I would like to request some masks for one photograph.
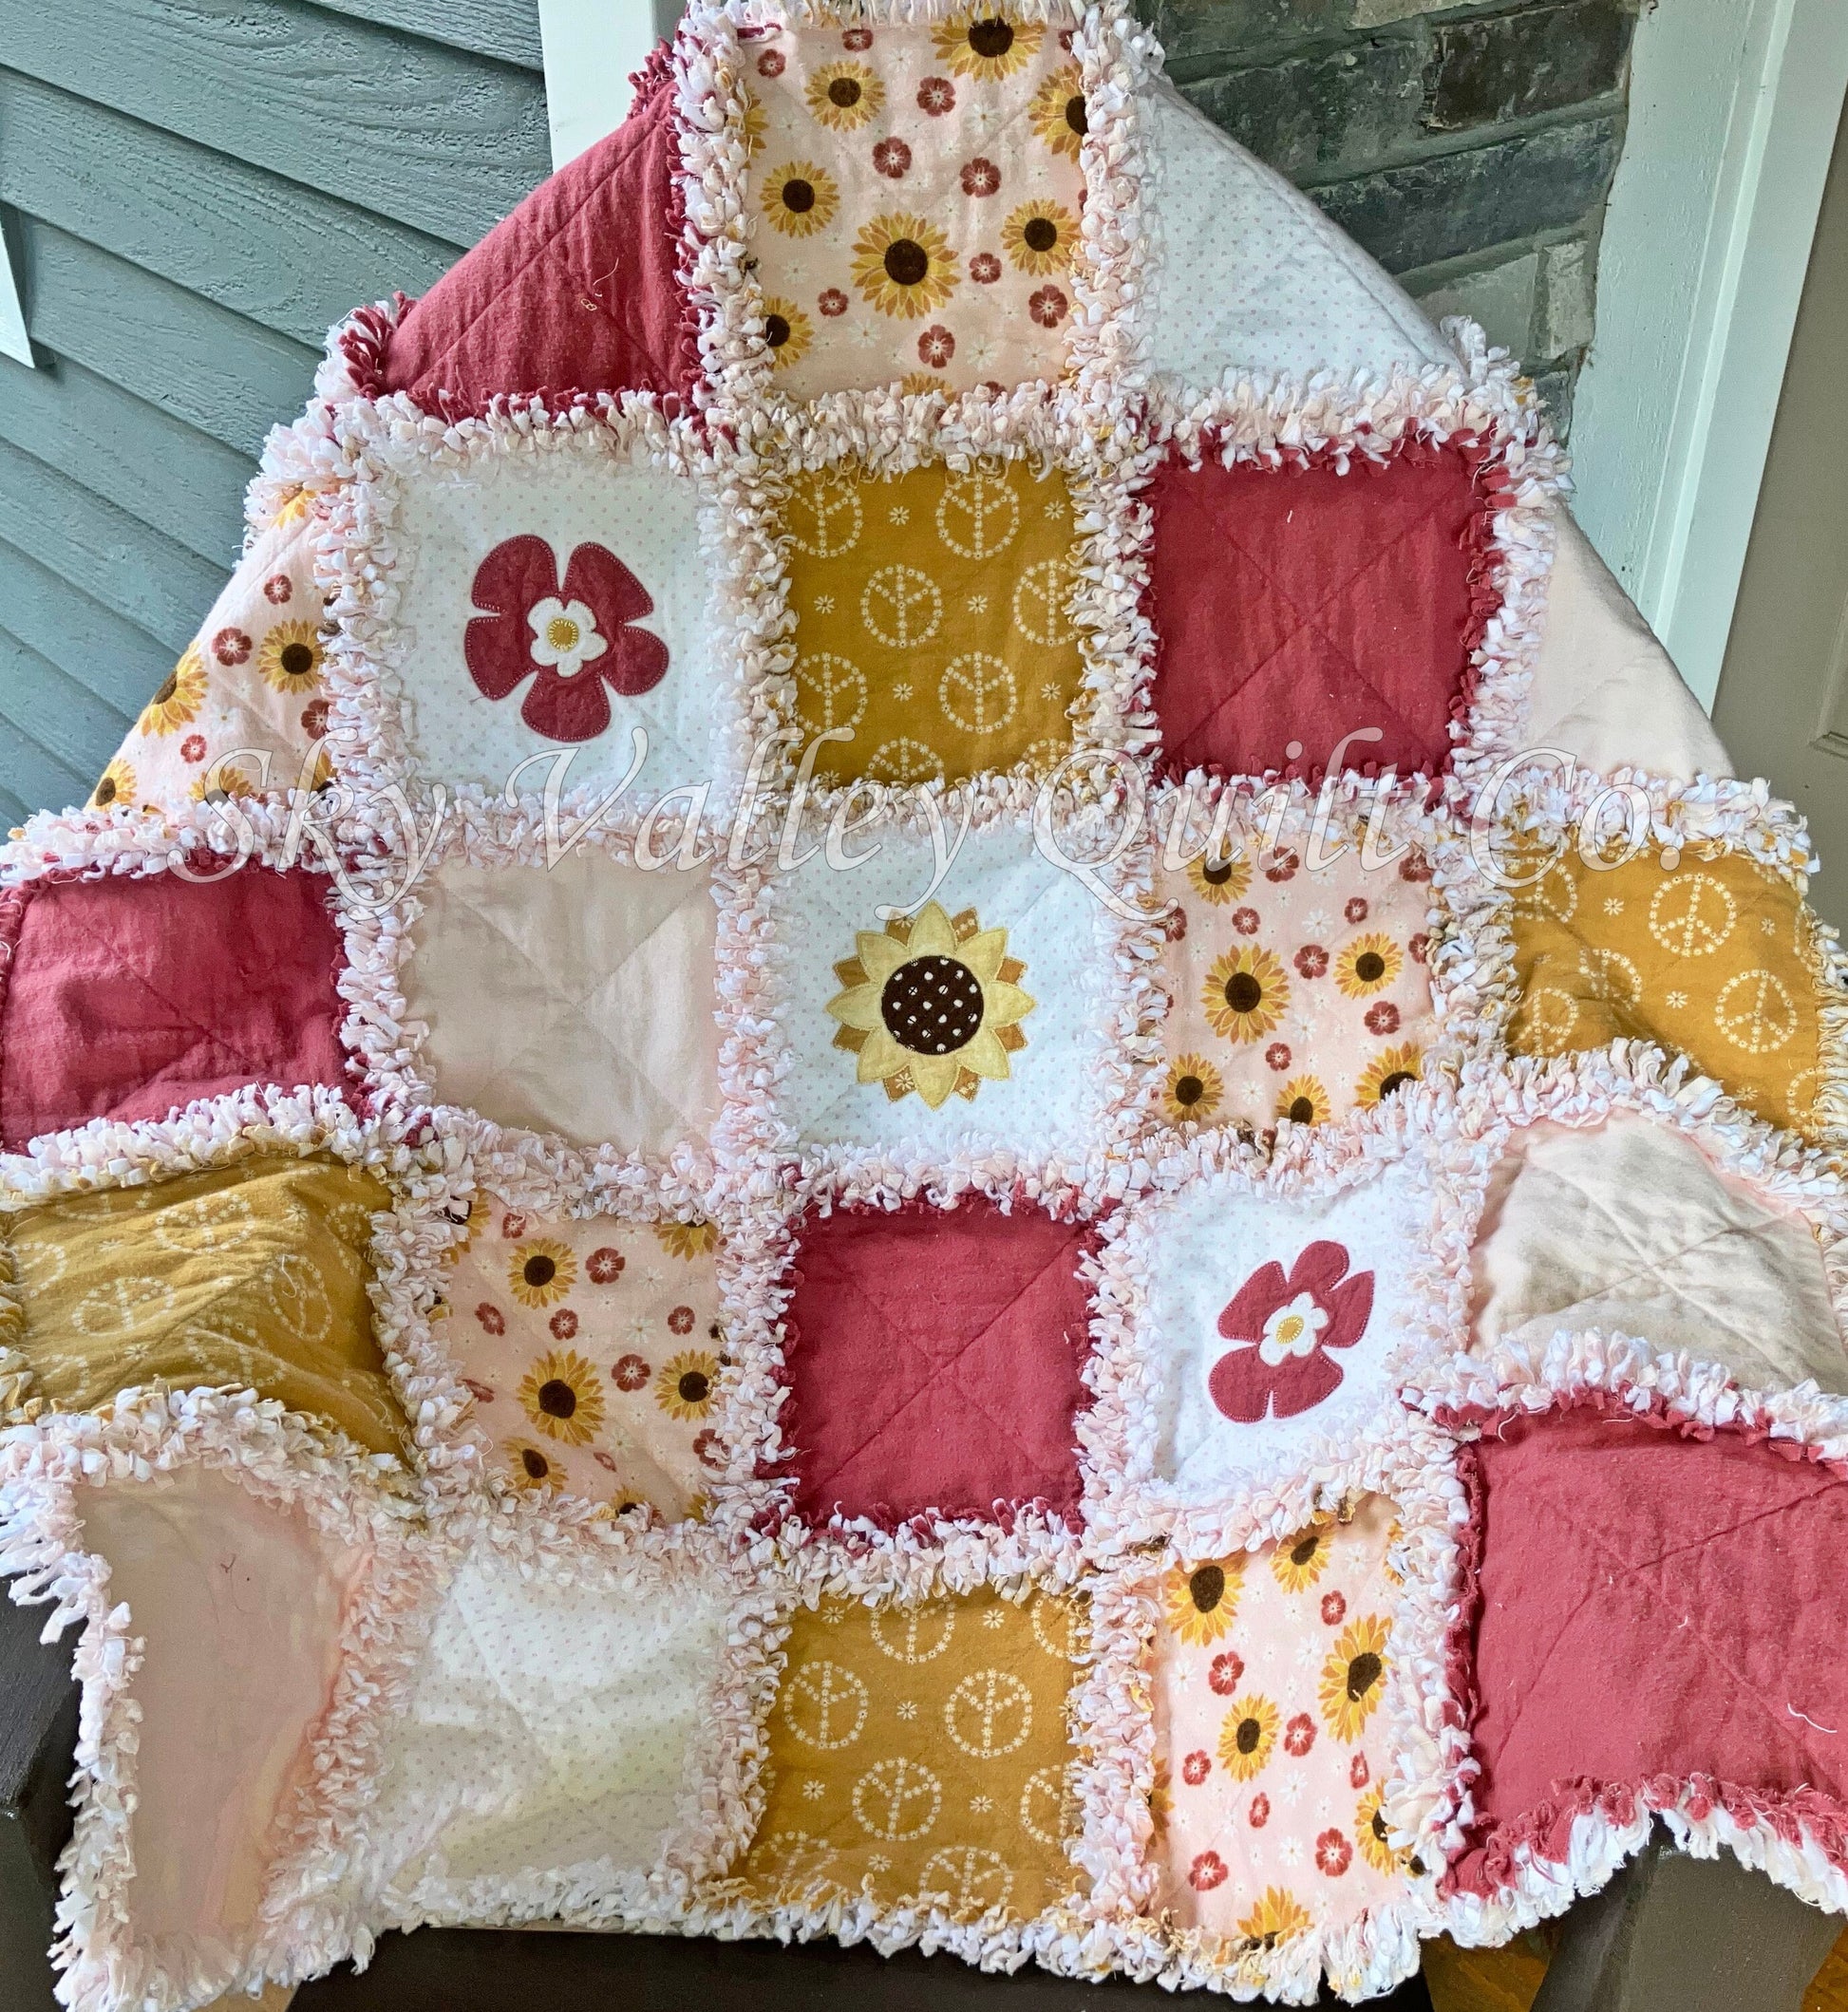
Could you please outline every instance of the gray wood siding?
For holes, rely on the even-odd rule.
[[[20,284],[38,370],[0,358],[0,827],[36,808],[81,801],[135,715],[200,623],[239,550],[242,493],[265,432],[305,404],[327,327],[356,304],[400,290],[418,294],[545,176],[549,163],[537,0],[0,0],[0,219]]]

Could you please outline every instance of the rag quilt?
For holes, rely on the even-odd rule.
[[[176,2012],[368,1957],[379,1933],[435,1923],[857,1940],[1297,2003],[1389,1990],[1433,1934],[1495,1944],[1602,1884],[1656,1823],[1848,1913],[1847,994],[1799,818],[1729,766],[1703,714],[1567,513],[1565,464],[1530,384],[1466,322],[1443,327],[1163,82],[1160,48],[1120,5],[700,4],[639,77],[627,122],[543,186],[424,297],[364,307],[335,329],[307,413],[269,438],[237,572],[82,808],[33,816],[0,856],[0,1571],[75,1643],[83,1709],[55,1958],[69,2012]]]

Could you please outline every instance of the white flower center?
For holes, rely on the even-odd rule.
[[[1261,1359],[1269,1366],[1277,1366],[1292,1357],[1304,1357],[1312,1352],[1330,1317],[1311,1293],[1302,1292],[1267,1319],[1259,1347]]]
[[[570,678],[605,652],[610,645],[597,630],[594,611],[577,599],[567,604],[553,595],[537,602],[528,611],[527,620],[533,638],[529,650],[535,664],[555,669],[560,677]]]

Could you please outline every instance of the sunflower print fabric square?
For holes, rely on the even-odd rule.
[[[1387,1749],[1380,1710],[1390,1676],[1390,1618],[1398,1591],[1388,1550],[1395,1533],[1392,1504],[1363,1497],[1348,1520],[1320,1523],[1263,1550],[1165,1573],[1152,1660],[1156,1745],[1151,1855],[1160,1871],[1159,1902],[1181,1926],[1229,1940],[1280,1939],[1353,1921],[1391,1898],[1410,1869],[1409,1855],[1393,1848],[1381,1809]]]
[[[39,1396],[58,1410],[91,1411],[130,1386],[248,1388],[330,1423],[370,1452],[401,1454],[404,1423],[373,1336],[368,1292],[373,1214],[391,1206],[386,1185],[371,1173],[324,1158],[256,1158],[145,1186],[81,1194],[0,1218],[20,1308],[12,1344],[28,1360]]]
[[[469,1241],[456,1257],[445,1290],[449,1317],[441,1336],[452,1347],[474,1402],[474,1422],[491,1439],[491,1473],[498,1487],[537,1496],[560,1492],[587,1499],[612,1514],[676,1520],[702,1513],[706,1490],[726,1461],[716,1427],[727,1368],[716,1264],[718,1232],[707,1223],[631,1224],[604,1216],[559,1221],[516,1208],[491,1193],[482,1193],[471,1212]]]
[[[1788,880],[1738,853],[1681,855],[1670,869],[1648,853],[1617,866],[1588,865],[1574,842],[1542,874],[1518,857],[1510,869],[1528,884],[1514,893],[1511,926],[1520,999],[1508,1029],[1516,1052],[1548,1056],[1633,1038],[1681,1051],[1761,1117],[1799,1132],[1814,1132],[1821,1082],[1820,951],[1814,920]]]
[[[745,44],[750,243],[764,297],[775,387],[800,398],[897,382],[907,390],[1003,386],[1060,377],[1084,186],[1079,157],[1087,120],[1069,23],[981,10],[927,26],[853,26],[775,30]]]
[[[768,1719],[764,1815],[742,1873],[753,1893],[776,1902],[863,1893],[881,1905],[926,1906],[960,1921],[1028,1919],[1074,1892],[1081,1877],[1065,1851],[1079,1823],[1065,1714],[1086,1627],[1083,1602],[1035,1591],[1018,1605],[986,1589],[968,1596],[911,1606],[876,1607],[837,1599],[794,1614],[781,1685]]]
[[[1160,981],[1169,997],[1156,1114],[1169,1125],[1237,1123],[1261,1131],[1282,1120],[1316,1125],[1376,1103],[1421,1075],[1435,1024],[1428,972],[1430,873],[1421,854],[1409,852],[1394,865],[1366,871],[1352,846],[1320,871],[1311,872],[1295,850],[1286,847],[1254,855],[1210,851],[1181,872],[1158,869],[1153,898],[1169,904]]]
[[[868,479],[854,466],[796,477],[783,508],[791,608],[796,617],[796,720],[810,739],[829,729],[848,729],[852,738],[822,743],[813,772],[823,780],[866,777],[888,782],[952,781],[978,771],[1053,766],[1069,751],[1084,670],[1068,604],[1074,584],[1072,502],[1064,478],[1015,461],[985,461],[965,473],[933,464],[893,479]]]

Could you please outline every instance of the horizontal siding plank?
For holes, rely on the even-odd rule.
[[[172,669],[178,653],[100,601],[84,592],[15,547],[0,541],[0,601],[9,630],[28,647],[125,716],[136,716]]]
[[[63,766],[30,737],[9,732],[0,735],[0,790],[22,801],[28,810],[66,808],[85,801],[96,778],[82,779]]]
[[[69,360],[54,357],[35,371],[0,357],[0,437],[166,532],[209,563],[228,568],[236,563],[243,539],[242,493],[252,470],[246,458]]]
[[[397,218],[459,245],[469,245],[517,204],[550,170],[543,79],[532,73],[286,0],[88,0],[48,8],[43,0],[0,0],[0,47],[9,66],[366,207],[387,201]]]
[[[543,62],[537,0],[315,0],[318,5],[332,11],[419,35],[466,50],[539,70]]]
[[[22,825],[31,810],[40,807],[26,802],[9,788],[0,785],[0,820],[4,820],[4,829],[14,830]]]
[[[23,75],[0,68],[0,200],[318,351],[330,325],[359,305],[400,290],[415,295],[427,290],[456,257],[454,245]]]
[[[190,642],[224,582],[225,574],[46,464],[0,442],[0,536],[83,591],[107,603],[177,654]]]
[[[70,775],[94,780],[123,743],[133,723],[0,627],[0,719],[32,740]]]
[[[255,461],[270,425],[294,418],[311,395],[317,353],[32,217],[21,218],[22,279],[29,330],[37,341]]]

